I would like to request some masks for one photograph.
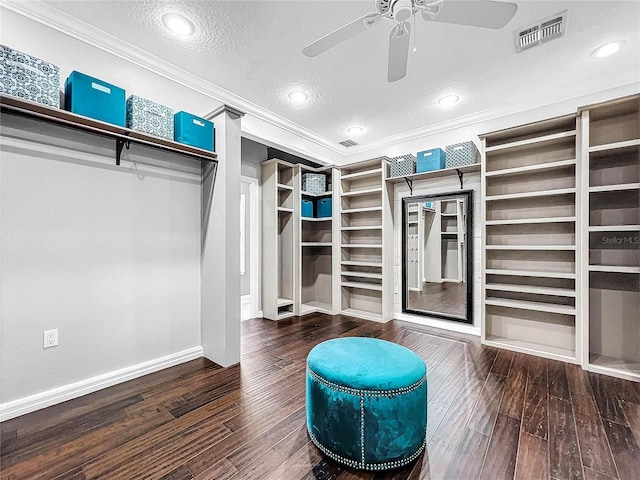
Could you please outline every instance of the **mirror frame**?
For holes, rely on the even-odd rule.
[[[402,312],[406,313],[455,321],[464,323],[473,324],[473,190],[460,190],[462,191],[431,194],[426,194],[402,198]],[[407,211],[409,203],[423,203],[427,201],[436,201],[446,199],[455,198],[464,196],[467,210],[466,215],[467,220],[465,233],[467,245],[466,246],[466,317],[464,318],[440,312],[423,310],[416,310],[408,308],[407,301],[408,292],[407,283]]]

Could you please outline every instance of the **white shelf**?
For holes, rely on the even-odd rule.
[[[551,162],[512,168],[498,170],[486,172],[485,177],[509,176],[523,174],[527,174],[536,171],[548,171],[550,170],[564,168],[568,166],[576,165],[576,158],[573,159]]]
[[[621,184],[613,185],[597,186],[589,187],[589,192],[592,193],[609,192],[613,192],[631,190],[636,190],[640,189],[640,183],[630,183],[628,184]]]
[[[330,196],[332,195],[332,191],[327,191],[320,193],[313,193],[309,192],[301,191],[301,195],[304,196],[312,197],[317,198]]]
[[[496,269],[486,269],[485,272],[488,275],[504,275],[515,276],[530,277],[549,278],[572,279],[576,279],[576,274],[568,272],[559,272],[537,271],[514,270]]]
[[[640,139],[636,139],[632,140],[620,142],[617,142],[589,147],[589,153],[613,151],[626,148],[640,145]]]
[[[381,244],[343,244],[342,243],[341,248],[366,248],[379,249],[383,248]]]
[[[487,245],[486,248],[488,250],[505,250],[528,251],[575,251],[575,245]]]
[[[380,262],[357,261],[356,261],[340,261],[341,265],[352,266],[374,267],[378,268],[382,268],[383,264]]]
[[[572,289],[568,289],[548,287],[528,285],[508,284],[485,284],[485,290],[495,291],[510,292],[545,295],[569,297],[576,297],[576,292]]]
[[[506,200],[517,199],[536,198],[550,196],[567,195],[576,193],[576,187],[570,188],[556,189],[550,190],[538,191],[518,193],[487,196],[485,197],[485,201],[491,201]]]
[[[343,175],[341,176],[341,180],[347,180],[360,179],[364,178],[378,175],[379,177],[382,173],[382,168],[375,169]]]
[[[342,232],[343,231],[355,231],[376,230],[382,230],[382,226],[380,225],[376,225],[378,226],[356,226],[350,227],[352,226],[346,227],[341,227]]]
[[[332,219],[332,217],[322,217],[318,218],[306,217],[301,217],[302,222],[303,221],[318,222],[322,222],[331,221]]]
[[[293,213],[294,210],[291,208],[282,207],[278,207],[277,210],[279,212],[289,213]]]
[[[330,304],[322,302],[316,301],[312,301],[310,302],[302,303],[300,306],[300,315],[305,315],[311,313],[319,312],[324,313],[331,314],[332,308]]]
[[[286,190],[293,191],[293,187],[285,184],[277,184],[278,191],[279,190]]]
[[[640,273],[640,267],[636,266],[621,266],[599,265],[589,265],[589,271],[599,272],[620,273]]]
[[[570,216],[568,217],[555,217],[533,218],[518,219],[500,220],[493,220],[484,222],[487,225],[500,225],[523,224],[533,224],[556,223],[569,223],[577,221],[575,216]]]
[[[512,308],[529,310],[552,313],[571,315],[575,315],[576,311],[575,306],[561,305],[548,303],[519,300],[490,297],[485,300],[486,305],[498,306]]]
[[[441,235],[444,236],[458,236],[458,233],[456,232],[441,232]]]
[[[330,247],[332,246],[332,242],[301,242],[301,246],[304,247]]]
[[[537,355],[541,355],[548,358],[565,362],[575,362],[576,358],[575,351],[543,344],[507,338],[494,335],[488,335],[484,343],[489,346],[500,348],[506,348],[521,353]]]
[[[377,284],[360,282],[342,282],[341,285],[343,287],[355,288],[372,290],[377,291],[382,291],[382,286],[381,284]]]
[[[450,218],[457,218],[457,214],[455,213],[448,214],[444,213],[441,213],[441,217]]]
[[[473,164],[458,167],[448,168],[416,173],[407,176],[391,177],[386,179],[387,182],[396,183],[404,182],[405,178],[414,181],[432,178],[437,178],[439,177],[456,175],[458,170],[462,173],[480,172],[481,168],[481,163],[477,163]]]
[[[279,308],[291,305],[293,305],[293,300],[285,298],[278,298],[277,301],[277,307]]]
[[[503,144],[485,148],[486,153],[509,150],[518,150],[526,148],[539,147],[545,144],[560,143],[572,137],[576,137],[576,130],[571,130],[563,132],[536,137],[518,141]]]
[[[633,231],[640,230],[640,225],[613,225],[609,226],[589,226],[588,229],[590,232],[603,231],[605,232],[610,231]]]
[[[342,212],[340,213],[347,214],[357,213],[370,212],[381,212],[383,207],[379,206],[377,207],[365,207],[357,208],[342,210]]]
[[[344,198],[345,197],[350,197],[380,193],[382,192],[382,187],[375,187],[373,188],[368,188],[351,191],[343,192],[341,196]]]
[[[276,316],[276,320],[281,320],[287,318],[293,317],[295,313],[291,312],[284,312],[282,313],[281,313]]]
[[[343,276],[351,277],[366,278],[377,279],[381,279],[383,278],[381,273],[360,272],[354,271],[342,271],[341,274]]]
[[[378,321],[382,320],[382,315],[378,313],[374,312],[369,312],[369,311],[352,308],[349,308],[342,310],[341,315],[351,316],[368,320]]]

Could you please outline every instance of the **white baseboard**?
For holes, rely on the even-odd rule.
[[[465,323],[442,320],[434,318],[403,313],[394,313],[394,318],[398,320],[409,322],[425,326],[437,328],[454,332],[468,334],[476,336],[480,336],[481,334],[480,328]]]
[[[151,373],[204,356],[202,345],[156,359],[90,378],[33,395],[8,402],[0,404],[0,422],[75,398]]]

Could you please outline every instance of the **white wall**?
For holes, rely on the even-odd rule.
[[[268,155],[267,146],[244,137],[241,140],[241,174],[247,177],[259,179],[261,178],[260,163],[268,159]]]
[[[172,165],[176,156],[152,154],[134,146],[121,167],[115,166],[113,141],[42,124],[32,120],[3,115],[0,173],[1,283],[1,404],[194,348],[200,352],[200,163],[192,161]],[[43,330],[59,329],[59,347],[43,350]]]

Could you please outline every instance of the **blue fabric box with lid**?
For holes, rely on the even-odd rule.
[[[131,95],[126,102],[126,117],[127,127],[142,133],[156,136],[170,140],[174,140],[174,111],[169,107],[142,97],[135,95]]]
[[[53,64],[3,45],[0,45],[0,92],[16,97],[57,108],[60,106],[60,90],[59,67]]]
[[[211,151],[215,149],[214,137],[215,127],[213,123],[205,119],[183,111],[174,114],[174,140],[181,143],[195,147]]]
[[[329,197],[326,198],[321,198],[316,201],[316,216],[319,218],[332,217],[332,199]]]
[[[302,217],[313,218],[313,202],[310,200],[306,199],[302,199],[301,210],[301,215]]]
[[[433,149],[422,151],[417,153],[416,170],[417,173],[431,171],[445,168],[445,160],[446,156],[444,151],[440,148]]]
[[[119,87],[74,70],[65,81],[65,109],[72,112],[102,121],[124,127],[126,119],[125,108],[125,90]]]

